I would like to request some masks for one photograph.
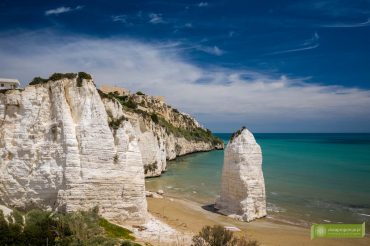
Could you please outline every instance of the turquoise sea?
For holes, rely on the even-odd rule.
[[[261,146],[263,154],[263,170],[265,179],[268,209],[268,217],[275,220],[307,226],[312,222],[319,223],[331,222],[354,223],[370,222],[370,134],[255,134],[256,140]],[[151,178],[146,180],[147,189],[152,190],[163,189],[167,195],[197,202],[203,205],[214,203],[220,189],[220,179],[223,161],[223,150],[192,154],[182,157],[168,163],[168,170],[160,178]],[[215,134],[227,142],[231,134]]]

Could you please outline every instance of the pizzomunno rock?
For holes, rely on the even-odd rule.
[[[233,136],[225,149],[224,158],[224,164],[222,174],[221,192],[220,197],[216,202],[216,207],[219,211],[221,213],[237,219],[249,222],[249,221],[266,216],[266,205],[265,186],[262,168],[262,154],[260,146],[256,142],[253,134],[246,129],[243,128],[233,135]]]

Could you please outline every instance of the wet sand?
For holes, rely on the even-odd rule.
[[[310,229],[301,227],[278,223],[268,218],[260,219],[249,223],[236,221],[225,216],[212,212],[206,207],[204,208],[199,204],[192,202],[166,197],[162,199],[148,198],[148,208],[150,213],[160,220],[166,223],[176,230],[185,233],[197,233],[204,225],[213,225],[217,224],[225,226],[236,226],[242,231],[235,234],[246,235],[248,239],[257,240],[263,245],[312,245],[327,245],[331,246],[338,245],[370,245],[370,240],[369,235],[361,239],[320,239],[310,240]]]

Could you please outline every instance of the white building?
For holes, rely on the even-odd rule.
[[[14,79],[12,79],[0,78],[0,90],[5,89],[13,89],[17,88],[20,84],[20,82],[18,80]]]

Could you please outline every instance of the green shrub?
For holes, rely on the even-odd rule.
[[[45,79],[41,77],[36,77],[28,84],[31,85],[42,84],[47,82],[48,80],[49,79]]]
[[[42,84],[47,82],[51,80],[52,81],[57,81],[63,79],[73,79],[77,77],[77,86],[81,88],[83,79],[89,80],[92,79],[91,75],[87,73],[83,72],[79,72],[78,74],[74,73],[55,73],[50,76],[49,79],[45,79],[40,77],[36,77],[28,84],[31,85]]]
[[[260,244],[256,241],[249,241],[244,237],[239,238],[235,237],[233,232],[227,230],[223,227],[219,225],[214,225],[213,227],[207,226],[203,227],[201,231],[197,235],[192,238],[192,246],[257,246]]]
[[[140,244],[130,241],[125,240],[125,242],[124,240],[121,244],[121,246],[142,246]]]
[[[14,211],[12,215],[7,218],[8,222],[5,219],[2,210],[0,210],[0,245],[47,245],[69,245],[94,246],[103,245],[110,246],[119,245],[124,240],[133,240],[134,238],[129,230],[110,223],[98,215],[98,208],[88,211],[83,211],[66,214],[54,213],[38,210],[32,210],[25,214],[25,223],[23,223],[23,216],[18,212]]]
[[[124,107],[125,106],[132,109],[136,109],[138,107],[136,103],[130,99],[129,99],[124,103]]]
[[[48,241],[52,246],[55,242],[54,240],[55,238],[53,228],[56,228],[57,222],[53,220],[51,212],[46,212],[39,210],[32,210],[26,214],[25,219],[26,222],[24,227],[23,234],[27,241],[31,245],[43,245]]]
[[[92,78],[93,77],[89,74],[84,72],[80,72],[78,73],[77,82],[77,87],[82,87],[82,85],[83,79],[87,80],[91,80]]]
[[[188,140],[191,141],[195,141],[200,142],[198,141],[210,142],[214,145],[218,145],[223,144],[223,141],[217,137],[213,135],[211,131],[198,127],[196,128],[188,129],[176,127],[172,124],[163,118],[161,116],[159,119],[159,124],[163,127],[165,128],[167,133],[172,133],[174,136],[179,137],[183,137]]]
[[[108,123],[110,127],[111,128],[117,130],[120,126],[123,121],[127,120],[125,116],[121,116],[121,117],[117,119],[113,119]]]
[[[152,113],[151,116],[152,121],[155,123],[159,123],[159,119],[156,113]]]
[[[99,94],[102,99],[105,98],[114,100],[115,98],[115,93],[105,93],[99,89],[97,89],[97,90]]]
[[[218,225],[216,225],[212,227],[208,226],[203,227],[201,231],[197,235],[193,237],[192,242],[193,240],[193,246],[207,246],[205,245],[214,246],[230,246],[235,245],[236,241],[236,240],[233,235],[233,232],[227,230],[223,227]]]
[[[230,142],[234,140],[235,138],[239,136],[244,129],[246,129],[246,128],[244,125],[243,127],[231,135],[230,140]]]
[[[139,91],[135,93],[138,95],[145,95],[143,92]]]
[[[114,99],[118,101],[121,105],[127,109],[133,110],[137,109],[138,105],[127,96],[121,96],[117,93],[115,92],[111,92],[107,94],[103,92],[100,90],[98,90],[99,94],[100,94],[101,98],[108,98],[114,100]]]
[[[148,172],[152,172],[156,170],[158,168],[157,163],[158,162],[154,162],[154,163],[146,165],[144,165],[144,173],[147,174]]]
[[[63,79],[72,79],[76,78],[77,74],[75,73],[56,73],[52,74],[49,78],[49,80],[56,81]]]

